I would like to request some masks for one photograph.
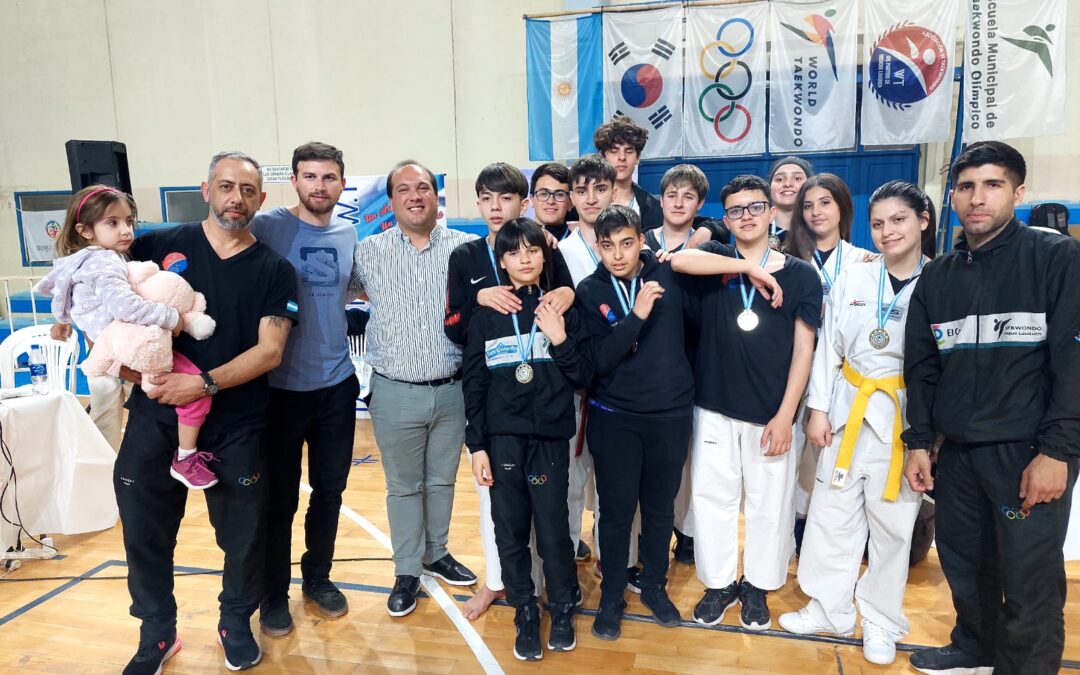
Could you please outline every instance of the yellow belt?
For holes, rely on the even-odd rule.
[[[883,496],[884,500],[895,501],[899,494],[904,461],[904,450],[901,438],[902,414],[897,391],[905,387],[902,374],[878,379],[865,378],[845,361],[841,369],[845,379],[858,390],[845,425],[839,452],[833,472],[832,485],[836,487],[843,487],[851,465],[855,444],[864,421],[867,406],[872,394],[879,390],[888,394],[894,403],[896,415],[893,427],[892,454],[886,486]]]

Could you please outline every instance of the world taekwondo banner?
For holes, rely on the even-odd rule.
[[[592,141],[594,131],[603,121],[603,107],[601,53],[601,14],[593,14],[577,18],[571,17],[552,20],[526,19],[526,63],[529,130],[529,155],[531,160],[568,160],[596,151]]]
[[[951,137],[952,86],[954,66],[958,0],[891,0],[887,2],[867,2],[866,7],[861,124],[863,145],[909,144],[946,141]]]
[[[763,153],[765,148],[766,82],[767,74],[766,39],[768,2],[761,2],[727,7],[688,7],[686,15],[686,66],[683,116],[684,156],[742,155]]]
[[[967,26],[965,43],[966,59],[964,75],[965,115],[964,142],[1060,134],[1066,131],[1066,86],[1067,0],[967,0]]]
[[[682,135],[683,97],[683,8],[679,6],[649,11],[610,13],[603,18],[604,77],[604,110],[606,119],[619,114],[628,117],[649,131],[649,138],[643,156],[649,158],[680,156],[683,151]]]
[[[855,142],[856,75],[858,26],[858,3],[847,0],[828,0],[814,3],[772,2],[770,11],[771,57],[771,101],[769,127],[770,152],[808,151],[852,148]]]

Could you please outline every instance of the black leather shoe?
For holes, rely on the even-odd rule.
[[[593,623],[592,630],[593,635],[600,639],[611,641],[618,639],[621,634],[621,623],[626,605],[625,601],[620,600],[616,602],[606,603],[602,601],[599,607]]]
[[[303,581],[302,590],[305,597],[314,602],[321,612],[331,618],[340,617],[348,612],[348,603],[346,598],[340,591],[329,579],[324,578]]]
[[[472,571],[457,561],[449,553],[442,558],[430,564],[423,565],[424,572],[441,579],[450,585],[461,586],[474,585],[477,581],[477,577]]]
[[[419,590],[420,581],[418,577],[407,575],[396,576],[396,581],[387,601],[387,610],[390,616],[398,617],[408,615],[416,608],[416,597]]]

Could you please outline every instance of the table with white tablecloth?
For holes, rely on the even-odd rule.
[[[5,488],[1,507],[8,520],[17,521],[16,502],[26,530],[33,536],[44,534],[76,534],[107,529],[117,524],[118,513],[112,481],[115,454],[74,395],[66,390],[54,390],[44,394],[0,400],[0,423],[7,452],[0,454],[0,491]],[[0,518],[0,550],[6,550],[17,542],[19,532],[17,527]]]

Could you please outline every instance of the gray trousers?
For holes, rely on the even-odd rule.
[[[372,397],[369,407],[375,438],[381,454],[387,489],[387,506],[396,575],[421,576],[422,564],[434,562],[445,556],[454,495],[456,475],[460,461],[466,424],[461,381],[435,387],[397,382],[376,374],[371,377]]]

